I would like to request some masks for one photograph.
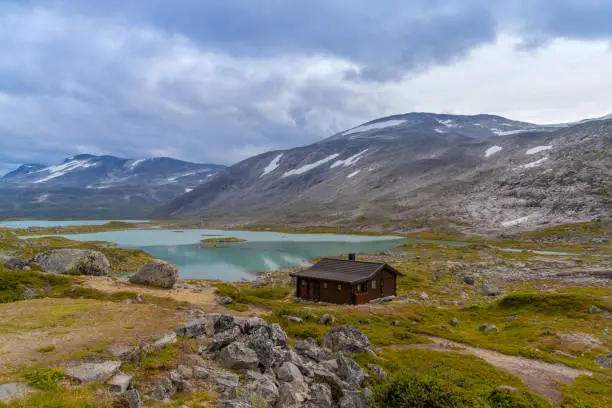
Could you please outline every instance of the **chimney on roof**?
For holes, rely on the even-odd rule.
[[[354,253],[349,253],[348,256],[348,260],[351,261],[355,261],[356,259],[356,254]]]

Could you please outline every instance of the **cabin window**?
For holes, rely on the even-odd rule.
[[[362,284],[357,284],[357,292],[362,292]]]
[[[342,291],[342,284],[338,284],[337,287],[337,289],[338,291]]]
[[[327,282],[324,282],[323,284],[323,288],[326,289],[327,289]]]
[[[302,286],[307,286],[308,282],[306,280],[302,280],[301,283]]]
[[[376,289],[376,280],[372,280],[371,284],[371,288],[374,289]]]

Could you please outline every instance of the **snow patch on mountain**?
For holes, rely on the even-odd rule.
[[[531,168],[539,166],[542,163],[548,159],[548,157],[544,157],[540,159],[533,162],[531,162],[521,166],[523,168]]]
[[[353,172],[346,176],[348,177],[346,178],[350,178],[349,179],[355,176],[360,173],[361,170],[357,170]]]
[[[184,191],[186,193],[192,192],[193,190],[193,188],[185,188]]]
[[[86,168],[93,167],[97,165],[97,163],[93,163],[89,160],[73,160],[63,163],[59,165],[53,166],[41,170],[38,172],[47,172],[51,173],[46,177],[32,182],[35,184],[38,183],[43,183],[53,179],[64,175],[76,169],[81,168]]]
[[[378,122],[370,124],[362,125],[344,132],[343,135],[347,135],[364,132],[368,131],[373,130],[396,126],[403,124],[406,120],[396,120],[392,119],[386,121]]]
[[[362,158],[364,153],[366,153],[368,149],[366,148],[360,152],[348,158],[343,160],[339,160],[333,163],[330,167],[331,168],[335,168],[340,166],[349,167],[355,164]]]
[[[526,152],[527,155],[531,155],[536,154],[540,152],[552,149],[553,146],[551,145],[547,145],[545,146],[538,146],[528,149]]]
[[[288,171],[283,174],[282,178],[288,177],[294,175],[298,175],[303,174],[321,165],[331,161],[337,158],[340,154],[333,154],[316,162],[299,167],[299,168]]]
[[[280,164],[280,159],[282,158],[283,154],[284,153],[281,153],[275,157],[264,169],[260,177],[261,178],[272,172],[278,168]]]
[[[534,130],[532,129],[521,129],[505,131],[495,128],[490,128],[491,132],[499,136],[504,136],[517,134],[530,131]]]
[[[437,122],[443,125],[448,128],[455,128],[460,126],[457,124],[451,119],[444,120],[436,119]]]
[[[147,160],[148,159],[139,159],[134,161],[130,163],[129,164],[129,168],[130,170],[134,170],[138,165]]]
[[[444,133],[448,133],[444,130],[439,128],[435,128],[434,130],[435,132],[443,134]]]
[[[494,145],[485,150],[485,158],[489,157],[499,152],[503,149],[501,146]]]
[[[505,227],[514,226],[518,225],[528,220],[531,216],[530,214],[529,216],[527,216],[519,218],[512,220],[505,221],[500,224]]]

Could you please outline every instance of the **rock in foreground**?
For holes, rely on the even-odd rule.
[[[102,276],[107,274],[110,264],[107,258],[100,252],[91,250],[73,249],[56,249],[38,254],[33,258],[31,262],[39,264],[43,271],[58,274],[66,274],[70,273],[97,276]]]
[[[135,274],[129,279],[131,283],[154,286],[168,289],[172,288],[178,279],[178,268],[174,265],[168,262],[159,259],[155,259],[150,261],[145,265]]]
[[[353,326],[341,326],[329,330],[323,337],[323,346],[328,348],[333,351],[352,354],[359,353],[372,353],[373,351],[370,343],[368,337],[357,328]]]

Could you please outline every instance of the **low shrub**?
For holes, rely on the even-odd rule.
[[[484,406],[476,396],[447,382],[437,378],[415,374],[407,370],[401,370],[390,378],[374,388],[372,398],[376,407],[383,408],[467,408]]]
[[[60,381],[65,378],[64,372],[56,368],[34,368],[25,372],[24,376],[28,383],[28,385],[34,388],[45,391],[50,391],[58,389]]]

